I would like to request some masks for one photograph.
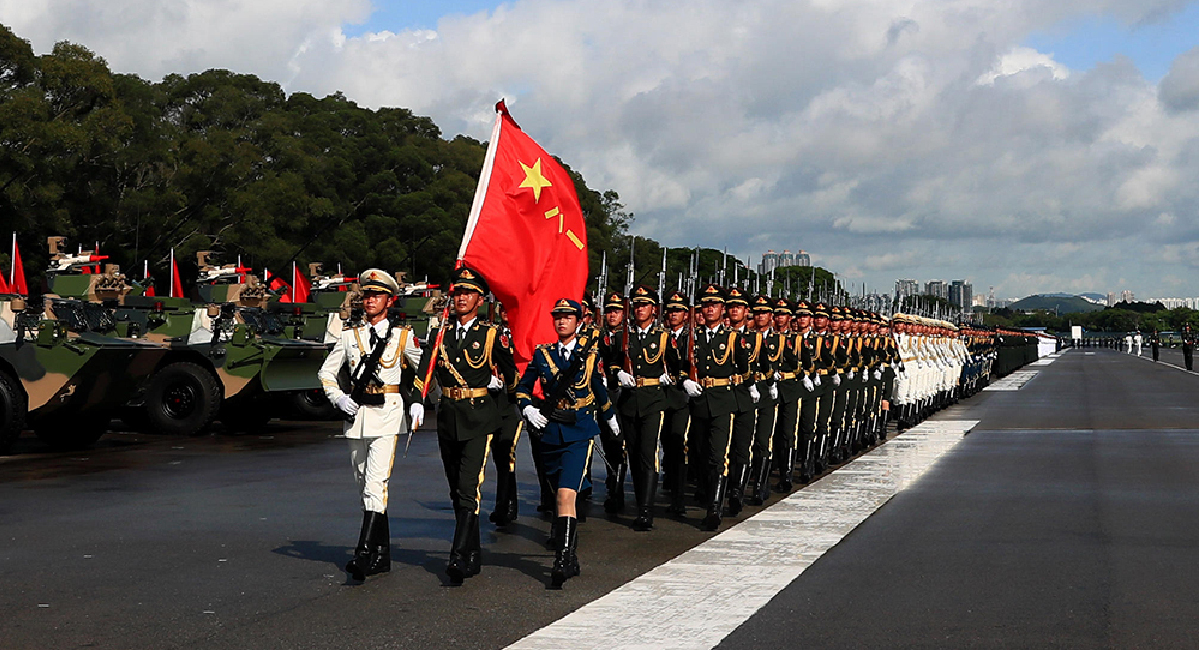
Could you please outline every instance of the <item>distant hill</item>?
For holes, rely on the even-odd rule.
[[[1022,299],[1008,306],[1013,310],[1020,311],[1043,310],[1057,310],[1058,314],[1077,313],[1085,313],[1102,310],[1104,306],[1093,303],[1077,296],[1053,295],[1034,295]]]

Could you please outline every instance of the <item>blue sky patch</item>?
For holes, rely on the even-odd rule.
[[[385,31],[398,32],[409,29],[436,29],[438,18],[455,14],[469,15],[485,10],[490,10],[502,4],[502,0],[372,0],[374,10],[366,23],[359,25],[347,25],[342,28],[348,37],[360,36],[365,33]]]
[[[1130,58],[1148,80],[1156,83],[1167,73],[1174,59],[1179,55],[1199,45],[1199,5],[1193,4],[1181,12],[1172,15],[1162,21],[1136,26],[1127,26],[1110,17],[1095,16],[1066,22],[1050,30],[1030,36],[1024,44],[1045,53],[1051,53],[1057,61],[1076,71],[1083,71],[1093,68],[1096,64],[1108,61],[1121,54]]]

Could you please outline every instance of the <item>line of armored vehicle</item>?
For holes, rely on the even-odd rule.
[[[30,429],[53,450],[70,450],[92,446],[119,418],[126,430],[186,436],[208,431],[218,419],[227,432],[257,432],[274,416],[298,419],[331,419],[337,415],[320,390],[317,371],[345,323],[361,318],[361,296],[354,277],[322,274],[321,263],[310,264],[311,292],[308,302],[287,302],[283,295],[272,291],[248,268],[214,265],[212,252],[197,253],[199,273],[192,297],[154,296],[148,282],[132,280],[94,251],[64,252],[65,238],[48,239],[50,263],[45,273],[45,293],[39,298],[0,294],[0,454],[11,453],[19,436]],[[445,299],[435,287],[408,284],[392,315],[423,337]]]

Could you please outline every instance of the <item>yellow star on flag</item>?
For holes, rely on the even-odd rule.
[[[540,158],[539,157],[531,167],[527,166],[522,162],[519,163],[526,175],[524,180],[519,187],[522,188],[532,188],[534,192],[535,203],[539,202],[541,192],[542,188],[552,186],[551,182],[542,175]]]

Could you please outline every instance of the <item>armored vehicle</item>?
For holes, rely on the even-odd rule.
[[[104,434],[113,416],[145,387],[146,380],[160,363],[165,352],[159,345],[111,336],[112,321],[100,310],[84,303],[46,299],[42,310],[30,308],[24,298],[17,296],[0,296],[0,453],[9,453],[21,432],[29,425],[44,442],[57,449],[75,449],[91,445]]]
[[[46,281],[58,299],[85,302],[109,317],[113,324],[109,335],[133,337],[156,345],[166,351],[142,390],[122,411],[121,418],[136,428],[163,433],[191,435],[202,430],[219,417],[229,429],[246,430],[262,425],[275,414],[275,396],[289,397],[319,387],[316,373],[329,347],[323,343],[299,338],[296,330],[265,309],[269,299],[265,286],[251,273],[234,265],[219,267],[209,263],[210,252],[199,253],[200,274],[196,289],[202,302],[198,305],[186,297],[146,296],[143,287],[134,287],[111,265],[100,275],[90,266],[98,256],[87,250],[73,256],[62,253],[63,238],[49,238],[51,262]]]

